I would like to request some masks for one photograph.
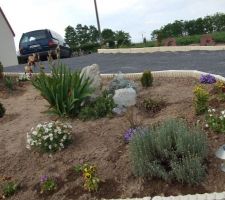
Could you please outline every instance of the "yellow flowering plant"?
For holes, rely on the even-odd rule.
[[[201,85],[197,85],[194,89],[194,91],[193,91],[195,96],[194,98],[195,110],[197,115],[199,115],[205,113],[208,109],[209,94]]]
[[[223,102],[225,101],[225,83],[222,81],[218,81],[214,86],[214,88],[215,92],[218,97],[219,100]]]
[[[76,172],[82,172],[84,183],[84,189],[88,190],[90,192],[99,190],[98,189],[100,180],[99,179],[96,175],[96,166],[87,164],[82,164],[84,165],[76,165],[74,168]]]

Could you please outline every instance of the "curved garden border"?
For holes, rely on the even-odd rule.
[[[164,197],[162,196],[149,197],[139,198],[127,198],[126,200],[225,200],[225,192],[218,193],[214,192],[215,193],[209,193],[190,195],[184,195]],[[195,70],[168,70],[164,71],[152,71],[153,77],[190,77],[199,78],[203,74],[209,74],[204,72]],[[123,75],[127,78],[136,79],[137,79],[141,78],[142,74],[143,73],[128,73]],[[105,79],[109,79],[113,78],[116,74],[101,74],[102,78]],[[4,75],[13,76],[18,76],[25,73],[11,73],[5,72]],[[214,75],[217,80],[220,80],[225,82],[225,78],[220,75],[211,74]],[[126,199],[113,199],[116,200],[124,200]]]

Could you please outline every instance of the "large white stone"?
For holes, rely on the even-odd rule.
[[[96,97],[100,95],[101,93],[101,79],[99,67],[97,64],[94,64],[83,68],[81,72],[81,74],[83,74],[85,78],[89,78],[92,82],[91,83],[91,88],[95,89],[94,90],[94,92],[92,96],[92,97]]]
[[[121,89],[115,90],[115,95],[114,93],[113,99],[115,103],[119,107],[123,107],[121,106],[127,107],[132,106],[136,104],[136,95],[137,97],[136,91],[132,88],[125,88]]]

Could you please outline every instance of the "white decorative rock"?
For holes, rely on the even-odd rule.
[[[113,99],[115,103],[119,107],[124,107],[122,106],[127,107],[132,106],[136,104],[136,95],[137,97],[136,91],[132,88],[125,88],[121,89],[115,90],[115,95],[114,93]]]
[[[81,72],[81,76],[83,73],[85,78],[86,78],[90,77],[88,78],[92,81],[91,86],[94,90],[94,92],[92,96],[92,97],[96,97],[100,95],[101,93],[101,79],[99,67],[97,64],[94,64],[83,68]]]

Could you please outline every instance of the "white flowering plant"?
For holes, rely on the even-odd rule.
[[[46,122],[42,124],[38,124],[35,129],[33,127],[29,133],[27,133],[27,148],[29,149],[34,148],[38,148],[43,151],[48,152],[55,152],[64,148],[65,148],[65,146],[71,142],[72,125],[71,127],[71,125],[67,123],[63,123],[59,121],[54,121],[50,122]]]
[[[27,74],[21,74],[18,79],[20,81],[27,81],[31,80],[32,74],[31,74],[25,73]]]
[[[204,125],[208,128],[212,128],[211,129],[216,132],[225,133],[225,110],[221,111],[220,112],[215,109],[208,109],[208,112],[205,119],[206,119],[206,125]]]

